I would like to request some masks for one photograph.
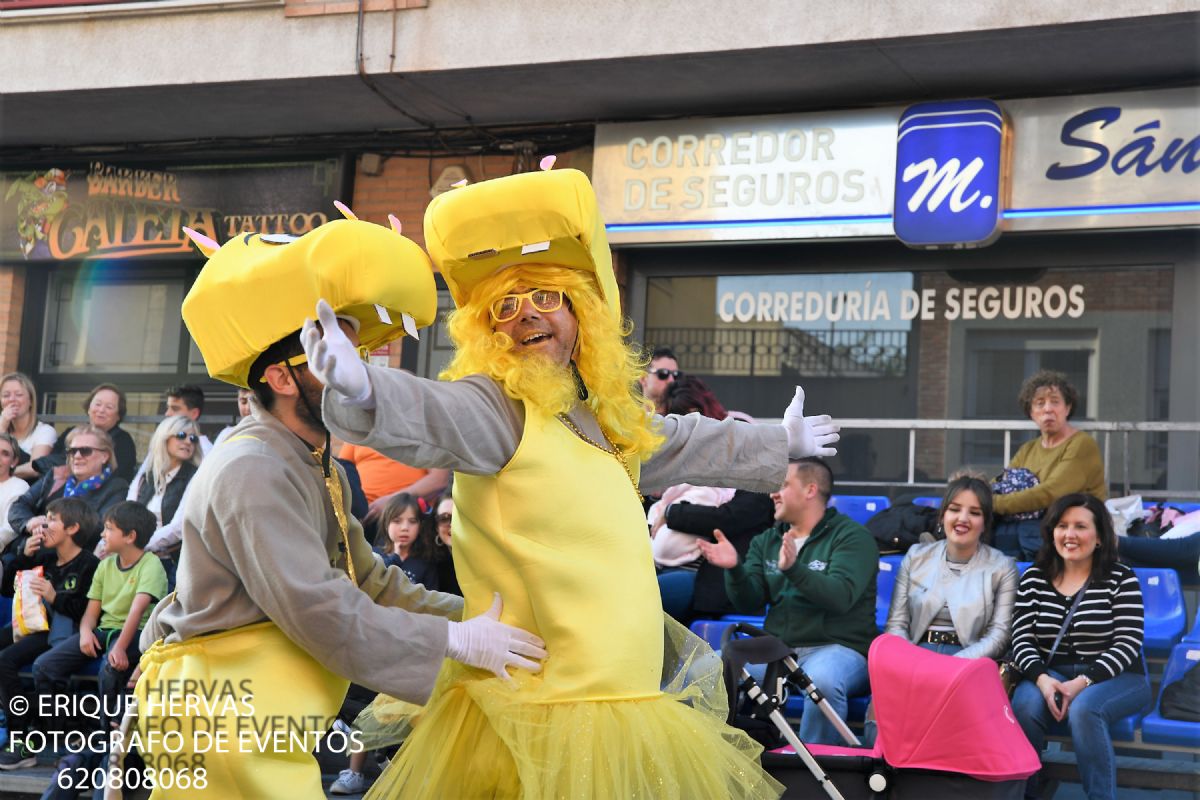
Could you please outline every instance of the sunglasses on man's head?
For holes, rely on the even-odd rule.
[[[677,379],[683,374],[680,370],[673,370],[662,368],[657,369],[650,369],[649,372],[654,375],[660,380],[666,381],[668,378]]]
[[[199,437],[195,434],[191,434],[181,431],[173,434],[174,438],[181,441],[186,440],[194,444],[199,441]]]
[[[106,452],[106,448],[98,448],[86,446],[82,446],[80,447],[68,447],[66,450],[68,457],[73,457],[77,455],[83,458],[90,458],[96,451]]]

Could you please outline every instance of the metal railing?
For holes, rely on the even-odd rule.
[[[747,375],[776,375],[792,373],[818,377],[889,377],[905,375],[910,331],[902,329],[834,329],[804,330],[793,328],[746,328],[658,327],[645,329],[642,342],[649,351],[659,344],[668,344],[694,374]]]
[[[924,488],[943,487],[945,482],[920,482],[915,480],[916,473],[917,431],[1002,431],[1004,436],[1004,464],[1008,463],[1012,456],[1012,437],[1014,432],[1036,432],[1036,426],[1028,420],[981,420],[837,418],[843,432],[850,430],[908,430],[907,479],[904,483],[873,481],[837,481],[841,486],[882,486]],[[1123,495],[1131,495],[1130,435],[1136,433],[1200,433],[1200,422],[1131,422],[1085,421],[1072,421],[1073,427],[1099,436],[1103,454],[1105,476],[1109,484],[1113,484],[1111,465],[1114,436],[1120,436],[1122,456],[1120,483]],[[1200,500],[1200,487],[1190,490],[1136,490],[1146,499]],[[780,423],[780,419],[757,418],[759,423]]]
[[[882,486],[924,488],[943,487],[945,482],[916,482],[917,431],[1002,431],[1004,438],[1004,464],[1012,458],[1012,437],[1014,432],[1032,433],[1037,427],[1027,420],[979,420],[838,418],[843,432],[850,430],[908,430],[907,479],[904,483],[873,481],[837,481],[841,486]],[[1099,435],[1103,453],[1104,471],[1109,484],[1113,484],[1111,466],[1114,435],[1120,437],[1122,457],[1120,482],[1123,496],[1131,494],[1130,435],[1136,433],[1200,433],[1200,422],[1119,422],[1082,420],[1071,422],[1076,429]],[[1200,500],[1200,486],[1193,490],[1137,490],[1146,499]],[[39,414],[39,421],[62,425],[85,423],[88,419],[82,415]],[[161,416],[131,416],[123,420],[123,425],[156,425],[162,420]],[[211,416],[199,419],[200,424],[216,427],[231,424],[230,416],[215,417]],[[756,422],[778,424],[782,420],[759,417]]]

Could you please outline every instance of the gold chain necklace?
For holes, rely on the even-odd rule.
[[[348,521],[344,510],[342,489],[337,472],[331,465],[330,474],[324,476],[324,480],[341,536],[348,575],[354,586],[358,586],[356,571],[351,553],[348,535]],[[311,455],[324,471],[324,452],[323,447],[310,451]]]
[[[601,434],[607,447],[600,444],[591,438],[565,414],[557,414],[557,418],[577,436],[585,442],[602,451],[615,457],[627,475],[638,499],[639,504],[644,503],[644,498],[622,451],[611,442],[600,425]]]

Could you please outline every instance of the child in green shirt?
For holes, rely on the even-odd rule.
[[[105,656],[99,675],[99,687],[103,712],[109,721],[120,719],[126,685],[140,657],[139,637],[155,603],[167,594],[167,575],[158,557],[143,550],[157,526],[155,515],[139,502],[125,501],[114,505],[105,516],[103,534],[109,555],[97,567],[88,594],[88,605],[80,623],[78,635],[64,641],[38,659],[33,668],[35,685],[40,693],[61,693],[67,690],[70,676],[98,656]]]

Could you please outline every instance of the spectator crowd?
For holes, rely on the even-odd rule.
[[[1035,748],[1042,748],[1053,723],[1067,722],[1089,798],[1115,794],[1114,754],[1108,724],[1145,706],[1151,693],[1141,652],[1144,614],[1138,583],[1128,563],[1189,562],[1193,570],[1200,555],[1200,533],[1181,541],[1140,540],[1127,550],[1106,509],[1103,463],[1095,440],[1071,425],[1080,397],[1063,374],[1041,371],[1028,379],[1018,393],[1018,405],[1039,433],[1020,448],[995,482],[965,470],[949,479],[934,527],[909,549],[900,565],[884,631],[942,655],[1012,662],[1021,676],[1011,700],[1017,720]],[[155,603],[172,591],[183,540],[181,509],[205,456],[236,433],[236,419],[211,442],[200,427],[205,395],[197,385],[174,386],[164,392],[164,411],[142,460],[123,424],[127,411],[125,393],[110,382],[95,386],[82,406],[88,421],[59,433],[37,416],[37,391],[28,377],[15,371],[0,378],[0,595],[23,598],[46,609],[34,631],[0,628],[0,703],[24,694],[20,673],[31,668],[35,694],[62,692],[72,674],[100,658],[99,687],[114,717],[139,654],[138,637]],[[782,486],[772,494],[680,484],[647,501],[647,524],[665,611],[683,623],[730,613],[765,614],[765,630],[794,650],[797,661],[844,720],[850,698],[870,693],[866,653],[876,635],[877,543],[867,528],[831,507],[836,476],[822,459],[807,458],[791,463]],[[351,507],[381,558],[427,588],[461,595],[453,564],[453,512],[449,471],[410,468],[368,448],[346,444],[336,452],[352,491]],[[749,418],[727,410],[701,379],[683,372],[673,351],[654,349],[639,388],[658,413]],[[839,732],[821,713],[804,713],[798,734],[807,743],[841,744]],[[29,714],[8,714],[8,732],[82,724],[79,720],[37,719],[35,701]],[[365,754],[357,754],[331,789],[336,794],[362,791]],[[34,755],[17,744],[0,753],[0,771],[31,767]],[[251,414],[250,392],[238,390],[239,418]],[[372,695],[358,686],[350,693],[360,708]],[[869,744],[875,732],[870,712],[864,734]],[[1015,560],[1033,562],[1021,575]],[[1026,791],[1036,796],[1036,777]]]

